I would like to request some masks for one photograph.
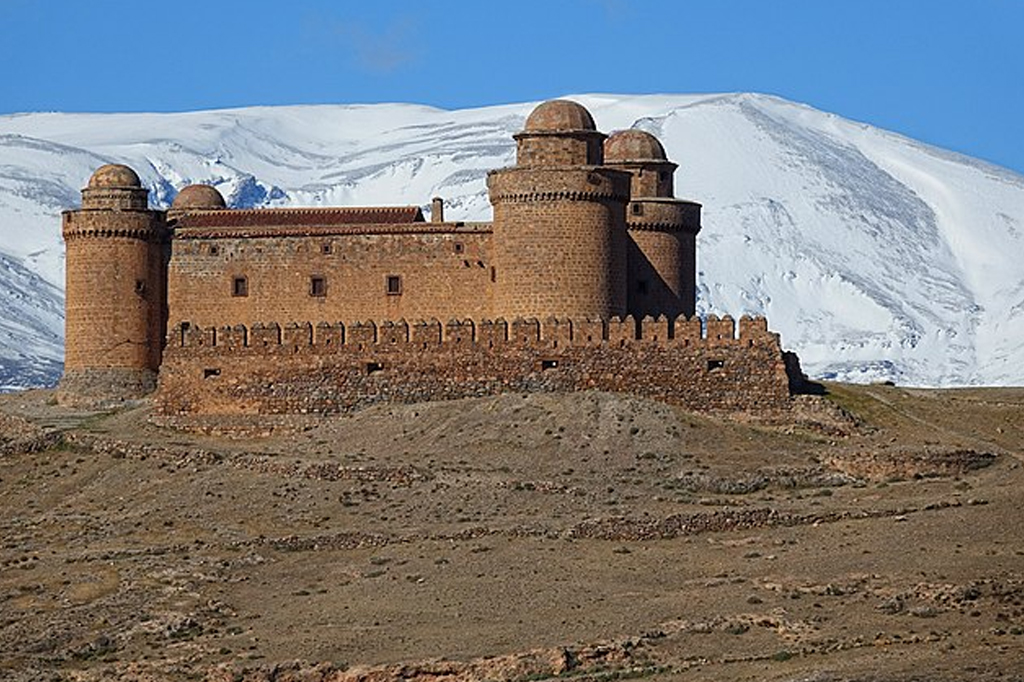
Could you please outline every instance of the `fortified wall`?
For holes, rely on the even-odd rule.
[[[171,332],[161,371],[157,405],[161,413],[217,415],[339,413],[381,402],[410,402],[471,397],[510,392],[603,390],[641,395],[697,411],[762,412],[786,409],[790,394],[786,363],[776,334],[769,332],[765,318],[742,317],[737,325],[732,318],[645,318],[638,321],[629,316],[610,320],[528,319],[481,321],[462,320],[340,324],[335,323],[206,327],[178,324]]]

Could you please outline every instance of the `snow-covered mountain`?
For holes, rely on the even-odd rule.
[[[602,132],[636,126],[657,134],[679,167],[676,194],[704,204],[704,227],[698,242],[700,312],[764,314],[811,376],[859,381],[890,379],[903,384],[939,386],[1024,383],[1024,175],[781,99],[751,94],[687,96],[573,96],[591,110]],[[453,111],[410,105],[272,107],[176,114],[28,114],[0,117],[0,385],[21,386],[56,380],[61,359],[63,260],[58,212],[79,202],[78,191],[102,162],[123,162],[135,168],[149,187],[153,204],[167,205],[180,187],[193,182],[215,183],[234,206],[427,204],[433,195],[446,197],[448,219],[488,220],[485,172],[514,162],[513,135],[536,103]]]

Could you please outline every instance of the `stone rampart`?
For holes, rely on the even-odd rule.
[[[263,324],[200,328],[183,322],[171,329],[160,372],[155,405],[160,413],[209,415],[338,413],[382,402],[414,402],[488,395],[512,391],[575,391],[593,389],[641,395],[699,411],[762,412],[788,409],[790,396],[786,365],[777,335],[768,331],[765,318],[713,318],[700,318],[549,319],[417,321]]]

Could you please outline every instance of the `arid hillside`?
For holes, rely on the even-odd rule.
[[[858,681],[1024,680],[1024,389],[916,390],[887,386],[828,385],[826,396],[802,397],[794,420],[771,424],[697,416],[654,402],[605,393],[518,395],[370,409],[347,416],[286,422],[208,424],[202,432],[155,424],[145,403],[109,412],[78,412],[56,406],[51,392],[37,391],[0,397],[0,680],[418,681],[575,679]]]

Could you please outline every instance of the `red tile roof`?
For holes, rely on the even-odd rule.
[[[239,209],[191,211],[177,216],[176,227],[191,228],[249,228],[300,227],[304,228],[368,224],[377,225],[425,222],[420,208],[416,206],[399,206],[395,207],[352,207],[306,208]]]

